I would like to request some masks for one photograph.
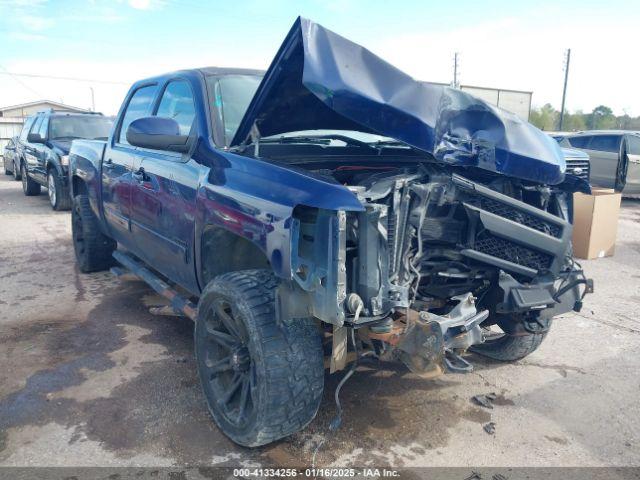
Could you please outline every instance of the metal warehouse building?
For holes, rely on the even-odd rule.
[[[474,86],[466,85],[460,85],[460,90],[464,91],[489,103],[515,114],[523,120],[528,121],[531,108],[532,92],[516,90]],[[449,86],[449,84],[432,82],[423,82],[438,85]]]

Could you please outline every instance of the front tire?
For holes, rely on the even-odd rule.
[[[63,186],[62,178],[59,177],[54,169],[50,169],[47,175],[48,197],[53,210],[58,211],[69,210],[71,206],[71,201],[68,189]]]
[[[75,254],[78,266],[81,272],[86,273],[108,269],[114,263],[112,254],[117,245],[115,241],[103,234],[99,226],[98,220],[91,209],[88,195],[79,195],[74,198],[72,213],[72,236]]]
[[[534,332],[521,330],[516,334],[511,334],[506,332],[488,338],[484,343],[472,346],[470,350],[480,355],[496,360],[506,362],[511,362],[519,360],[527,356],[537,350],[547,335],[551,324],[551,320],[546,320],[544,331]]]
[[[246,270],[219,275],[207,285],[200,299],[194,336],[196,360],[200,379],[210,412],[216,423],[227,436],[240,445],[252,447],[264,445],[292,434],[303,428],[315,417],[322,398],[324,377],[323,353],[320,333],[314,320],[310,318],[301,318],[281,323],[276,319],[274,296],[278,281],[271,272],[264,270]]]
[[[25,196],[38,196],[41,192],[41,185],[32,179],[28,176],[26,168],[23,163],[21,166],[21,176],[22,182],[23,192]]]

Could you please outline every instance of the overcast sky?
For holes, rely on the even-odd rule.
[[[451,82],[454,52],[460,52],[460,80],[462,84],[532,91],[534,106],[549,103],[560,108],[565,49],[572,49],[567,101],[568,109],[589,111],[601,103],[610,106],[616,114],[640,115],[640,63],[638,59],[640,24],[640,1],[545,1],[468,1],[312,0],[222,1],[172,0],[0,0],[0,107],[45,98],[81,107],[91,107],[91,87],[95,94],[96,109],[109,114],[116,113],[131,81],[164,72],[189,67],[214,66],[266,68],[297,15],[305,16],[362,45],[417,79],[439,82]],[[79,78],[92,81],[55,80],[10,75],[6,72]]]

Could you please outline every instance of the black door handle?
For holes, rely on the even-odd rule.
[[[111,169],[115,167],[115,165],[112,160],[113,159],[108,159],[104,162],[103,163],[103,167],[109,169]]]

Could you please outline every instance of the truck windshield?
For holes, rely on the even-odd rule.
[[[254,75],[239,74],[237,75],[229,75],[211,76],[207,77],[207,87],[213,103],[212,107],[213,115],[219,118],[224,126],[225,142],[228,146],[234,136],[245,113],[260,83],[262,77],[258,75]]]
[[[89,139],[106,139],[109,135],[113,123],[113,119],[97,115],[78,115],[74,116],[55,116],[51,118],[49,130],[49,139],[54,140],[60,140],[80,138]]]

